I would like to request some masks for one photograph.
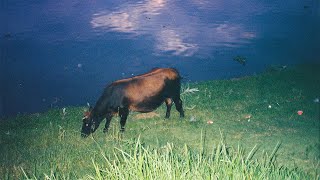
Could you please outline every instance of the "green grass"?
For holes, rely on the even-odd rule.
[[[164,121],[165,109],[164,105],[155,111],[161,116],[144,119],[136,119],[137,112],[129,115],[125,134],[119,134],[119,118],[113,118],[108,134],[103,134],[101,126],[94,135],[84,139],[80,137],[81,120],[84,107],[67,107],[67,113],[64,117],[61,109],[53,109],[47,112],[28,115],[19,115],[10,119],[0,120],[0,179],[125,179],[303,179],[320,179],[320,151],[320,122],[319,118],[320,104],[312,101],[320,96],[320,65],[301,65],[282,70],[266,72],[260,75],[229,80],[223,80],[184,84],[182,91],[182,97],[186,114],[185,119],[180,119],[178,114],[173,108],[170,119]],[[297,115],[297,110],[304,110],[301,116]],[[212,125],[206,122],[213,121]]]

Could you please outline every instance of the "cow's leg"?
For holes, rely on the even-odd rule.
[[[120,132],[124,132],[125,128],[125,126],[128,114],[129,114],[129,109],[127,108],[121,108],[119,109],[120,123]]]
[[[171,98],[167,98],[166,100],[165,98],[166,108],[167,106],[166,114],[165,118],[169,118],[170,117],[170,113],[172,105],[172,99]]]
[[[180,114],[181,119],[183,116],[184,118],[184,111],[182,105],[182,100],[180,98],[180,94],[176,96],[173,98],[174,104],[175,102],[176,109]]]
[[[112,113],[108,113],[106,117],[106,121],[105,126],[103,130],[104,133],[108,132],[108,127],[109,129],[110,122],[113,116]]]

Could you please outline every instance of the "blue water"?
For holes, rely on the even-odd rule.
[[[61,0],[24,1],[10,0],[1,3],[0,16],[0,43],[1,47],[0,82],[0,116],[9,116],[21,113],[32,113],[42,111],[52,107],[62,107],[72,105],[84,106],[88,101],[93,105],[107,83],[118,79],[131,76],[145,72],[154,67],[174,67],[180,70],[186,81],[194,81],[224,79],[259,73],[271,65],[291,65],[303,63],[320,63],[320,4],[318,0],[292,0],[288,1],[264,0],[153,0],[130,1],[126,0],[112,1],[95,0],[83,1]],[[246,57],[247,62],[245,67],[232,59],[236,56]]]

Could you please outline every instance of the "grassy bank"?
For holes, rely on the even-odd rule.
[[[182,96],[187,117],[181,120],[174,109],[170,119],[164,121],[165,107],[161,107],[153,113],[142,116],[138,113],[130,113],[125,132],[122,136],[118,134],[119,124],[118,118],[113,118],[108,135],[102,133],[102,127],[92,136],[86,139],[80,137],[81,120],[84,107],[67,107],[65,116],[60,109],[54,109],[47,112],[28,115],[23,115],[0,121],[0,179],[9,179],[26,178],[41,179],[45,178],[54,179],[70,178],[91,179],[115,179],[119,178],[136,179],[195,179],[215,179],[225,177],[232,179],[244,178],[265,179],[319,179],[320,137],[319,103],[315,102],[320,95],[320,65],[315,65],[281,69],[274,69],[260,75],[229,80],[210,81],[197,83],[183,84]],[[302,115],[296,114],[299,110],[303,111]]]

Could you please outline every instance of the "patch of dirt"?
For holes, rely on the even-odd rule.
[[[160,115],[159,114],[154,112],[149,112],[151,113],[140,113],[135,115],[134,118],[135,119],[148,119],[156,117],[160,117]]]

